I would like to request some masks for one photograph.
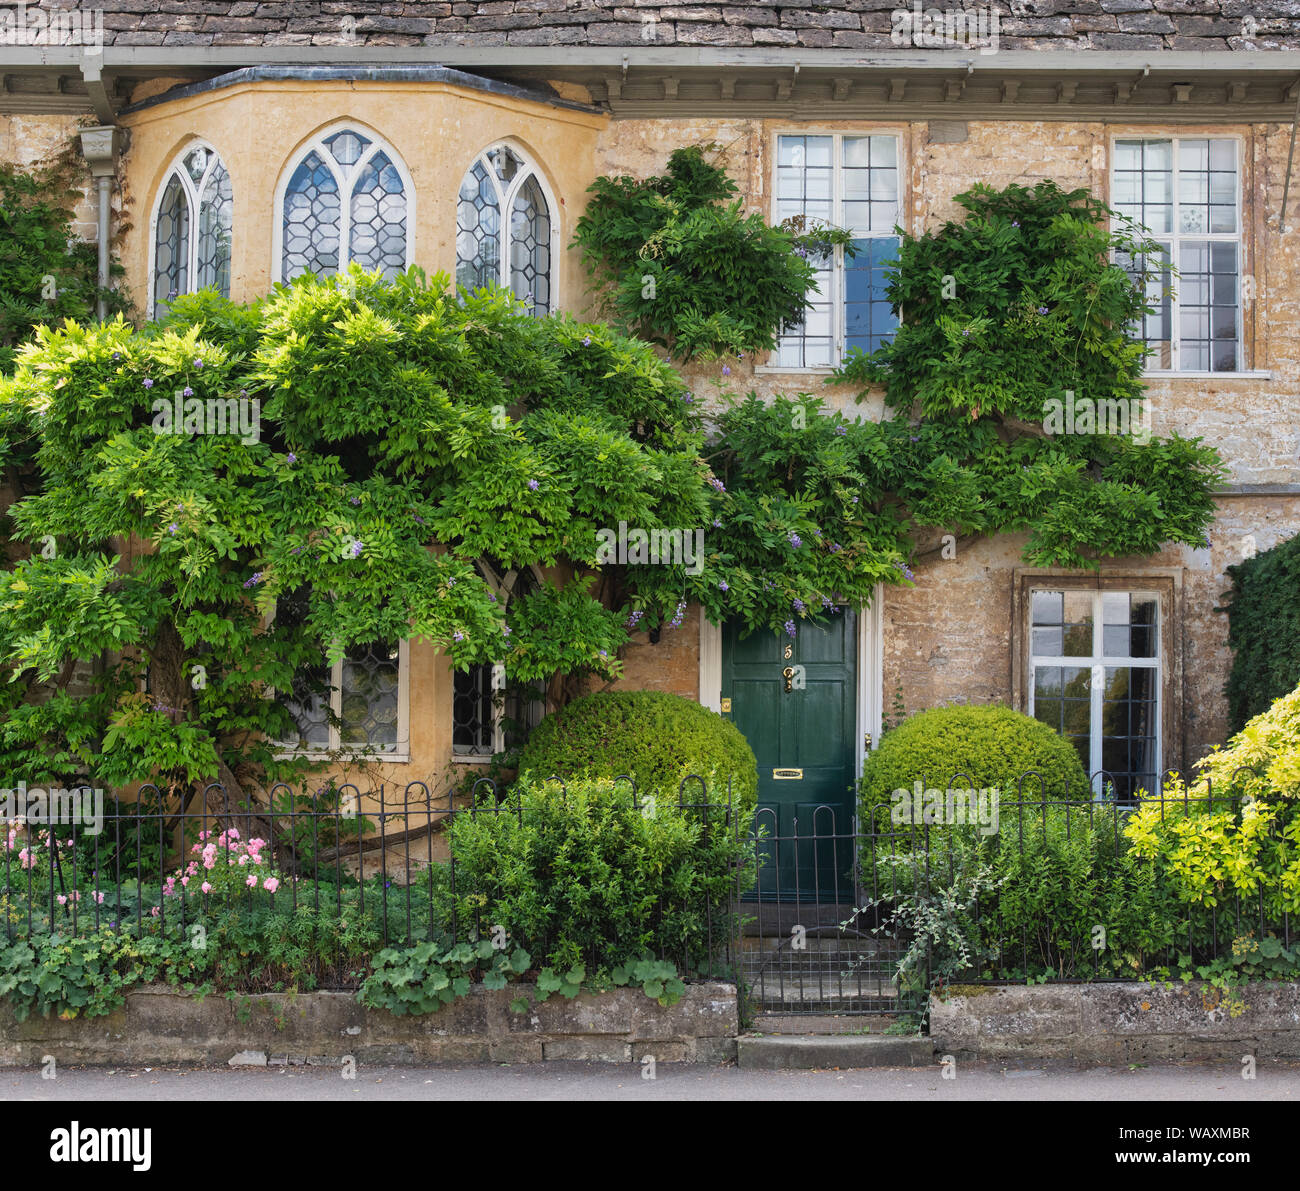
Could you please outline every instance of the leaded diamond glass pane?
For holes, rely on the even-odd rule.
[[[189,202],[181,178],[173,173],[166,186],[158,214],[156,229],[155,252],[154,297],[156,318],[164,315],[170,302],[178,295],[187,292],[189,243]]]
[[[496,188],[490,175],[481,163],[475,163],[463,180],[458,199],[457,234],[457,285],[473,291],[500,282],[500,211]]]
[[[453,682],[453,750],[459,756],[489,756],[494,752],[494,733],[493,702],[491,683],[492,664],[476,664],[466,672],[455,672]]]
[[[342,665],[340,742],[345,746],[362,746],[386,752],[396,751],[398,743],[399,669],[399,646],[395,642],[351,646],[346,652]]]
[[[224,297],[228,297],[230,288],[230,267],[233,209],[233,198],[230,177],[223,164],[218,160],[213,166],[200,198],[200,202],[196,288],[214,287]]]
[[[405,269],[407,244],[407,206],[403,183],[399,172],[387,155],[381,151],[375,153],[354,183],[351,202],[351,232],[350,259],[368,269],[380,269],[389,281]]]
[[[546,200],[536,179],[530,178],[522,185],[515,198],[511,218],[511,246],[510,251],[511,287],[516,295],[528,305],[531,315],[545,315],[550,307],[550,257],[551,223]]]
[[[286,283],[307,272],[330,276],[339,268],[341,227],[340,197],[333,173],[314,150],[298,166],[291,178],[285,194],[283,218],[282,280]]]
[[[209,150],[202,146],[197,146],[185,155],[184,164],[194,184],[199,184],[209,163],[211,154]]]

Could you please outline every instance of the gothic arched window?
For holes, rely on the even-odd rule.
[[[151,302],[153,317],[161,317],[177,296],[210,287],[229,297],[233,204],[230,176],[215,149],[200,143],[188,147],[168,171],[154,216],[153,259]]]
[[[378,269],[390,280],[409,266],[412,190],[406,170],[395,151],[372,135],[350,128],[328,130],[305,146],[289,171],[279,206],[278,241],[278,276],[285,284],[306,272],[327,277],[354,262],[366,269]]]
[[[472,290],[494,284],[509,288],[536,314],[545,315],[552,310],[552,258],[554,229],[550,206],[537,169],[515,147],[501,142],[482,152],[465,175],[458,196],[457,237],[457,285]]]

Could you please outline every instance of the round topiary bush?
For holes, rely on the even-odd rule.
[[[639,793],[655,792],[676,801],[681,780],[690,773],[705,776],[715,797],[724,795],[730,778],[733,800],[743,808],[752,808],[757,799],[757,765],[752,749],[735,725],[691,700],[663,692],[600,692],[581,697],[546,718],[536,727],[520,756],[518,772],[541,780],[553,776],[634,777]],[[685,790],[685,802],[701,801],[697,782]]]
[[[1092,795],[1088,777],[1073,746],[1047,725],[1009,708],[997,706],[951,706],[918,713],[887,734],[866,761],[858,789],[863,830],[890,831],[893,790],[913,791],[915,782],[946,792],[950,782],[957,788],[998,789],[1000,802],[1037,799],[1087,801]]]

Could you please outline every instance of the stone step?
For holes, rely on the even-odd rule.
[[[930,1038],[895,1036],[848,1034],[818,1035],[763,1035],[745,1034],[737,1040],[737,1065],[743,1070],[801,1070],[885,1067],[922,1067],[934,1065],[934,1049]]]
[[[881,1034],[896,1022],[896,1016],[885,1014],[839,1014],[832,1012],[812,1014],[793,1014],[771,1011],[755,1013],[751,1032],[760,1035],[842,1035]]]

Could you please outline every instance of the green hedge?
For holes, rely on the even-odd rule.
[[[583,776],[611,778],[628,775],[636,779],[638,793],[656,792],[661,798],[676,800],[682,779],[693,773],[708,779],[710,790],[724,793],[730,780],[733,800],[744,810],[752,809],[757,797],[757,764],[752,750],[737,727],[717,714],[688,699],[661,692],[639,691],[635,692],[598,692],[578,699],[544,719],[531,736],[519,759],[519,773],[543,780],[556,776],[566,779]],[[699,783],[689,784],[684,795],[685,802],[702,801]]]
[[[982,789],[996,787],[1003,802],[1021,798],[1021,776],[1032,771],[1041,777],[1026,777],[1022,786],[1025,800],[1038,799],[1084,801],[1091,797],[1088,777],[1073,746],[1049,727],[1028,716],[1001,706],[952,706],[921,712],[887,734],[867,759],[858,788],[863,830],[890,831],[891,793],[896,789],[912,790],[915,781],[944,791],[955,777],[956,787]]]
[[[1255,716],[1267,711],[1273,702],[1300,684],[1300,534],[1227,570],[1233,584],[1227,608],[1229,619],[1229,643],[1236,655],[1226,687],[1231,730],[1236,733]]]
[[[659,803],[651,815],[635,805],[625,783],[600,779],[570,782],[563,790],[557,783],[518,782],[503,806],[487,800],[476,813],[457,815],[451,829],[460,933],[475,924],[483,938],[500,925],[512,945],[525,948],[535,961],[563,970],[582,964],[589,975],[640,959],[648,953],[671,960],[683,974],[708,971],[734,926],[731,907],[739,876],[752,881],[754,847],[746,824],[729,817],[725,794],[698,808]]]

